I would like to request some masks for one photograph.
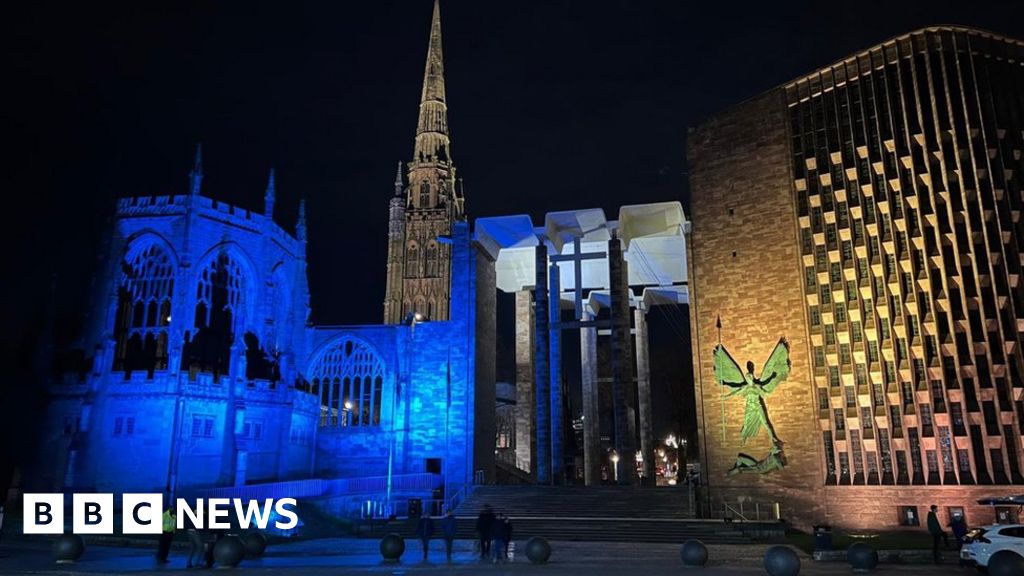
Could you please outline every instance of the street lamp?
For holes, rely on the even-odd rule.
[[[346,400],[343,405],[342,426],[350,426],[350,416],[353,408],[353,404],[350,400]]]
[[[617,465],[620,459],[616,451],[612,451],[610,456],[610,460],[613,466],[613,478],[616,483],[618,482],[618,470]]]

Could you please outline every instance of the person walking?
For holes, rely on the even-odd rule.
[[[476,530],[478,535],[480,547],[481,559],[486,561],[490,556],[490,552],[491,530],[495,517],[489,505],[485,505],[483,509],[478,516],[476,524]]]
[[[423,515],[420,519],[417,525],[417,535],[421,542],[423,549],[423,561],[428,561],[429,544],[433,534],[434,528],[434,523],[432,519],[429,515]]]
[[[162,519],[162,531],[159,538],[156,559],[158,564],[165,564],[169,563],[168,557],[175,530],[176,518],[172,509],[168,508],[163,512]]]
[[[927,527],[932,539],[933,545],[932,549],[934,562],[937,564],[941,563],[942,558],[939,546],[940,540],[944,540],[947,538],[946,534],[943,530],[937,516],[937,505],[932,504],[927,517]],[[948,540],[946,540],[946,548],[948,548]]]
[[[187,513],[184,518],[187,534],[190,546],[186,568],[188,569],[201,567],[204,563],[204,557],[205,553],[203,535],[200,529]]]
[[[512,539],[512,534],[513,526],[510,518],[504,515],[503,516],[503,520],[504,552],[504,558],[509,559],[509,549]]]
[[[445,542],[446,558],[447,562],[451,563],[453,544],[457,530],[457,521],[452,511],[448,510],[445,516],[440,521],[442,533]]]
[[[493,563],[503,563],[505,560],[505,530],[504,515],[499,513],[491,523],[491,548],[493,552]]]

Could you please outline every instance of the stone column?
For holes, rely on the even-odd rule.
[[[560,320],[560,285],[559,268],[556,264],[549,267],[549,326],[550,330],[549,343],[550,407],[551,468],[552,484],[564,484],[565,469],[562,451],[562,415],[563,409],[562,390],[561,355],[561,328],[557,327]]]
[[[641,451],[643,458],[643,473],[645,482],[652,482],[655,478],[653,429],[652,418],[649,348],[649,341],[646,320],[646,312],[638,307],[634,312],[636,353],[638,403]]]
[[[549,385],[549,347],[548,343],[549,329],[547,251],[546,245],[542,243],[535,250],[535,277],[536,287],[534,293],[534,350],[536,417],[536,479],[538,484],[549,484],[551,480],[551,458],[550,417],[551,411]]]
[[[613,397],[615,420],[615,448],[619,458],[618,465],[618,483],[622,485],[636,485],[634,408],[632,401],[633,379],[633,364],[631,360],[631,329],[629,288],[628,284],[627,265],[623,257],[621,241],[614,236],[609,242],[608,256],[610,285],[611,339],[611,352],[613,376]]]
[[[516,442],[516,467],[527,472],[534,472],[534,456],[536,449],[536,434],[534,404],[534,365],[533,348],[534,322],[532,306],[532,296],[530,290],[521,290],[515,293],[515,350],[516,402],[515,410]]]
[[[584,475],[586,486],[601,484],[600,423],[597,345],[597,329],[593,327],[582,327],[580,331],[581,353],[581,369],[583,416],[584,450]],[[582,320],[592,320],[593,316],[584,310]]]

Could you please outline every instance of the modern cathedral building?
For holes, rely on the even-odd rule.
[[[717,498],[781,502],[782,515],[804,525],[819,523],[872,528],[918,524],[934,502],[944,523],[961,510],[970,524],[990,522],[992,512],[976,505],[979,498],[1024,491],[1024,353],[1024,288],[1021,284],[1024,225],[1021,220],[1024,160],[1024,42],[956,26],[920,30],[886,41],[751,99],[691,130],[688,147],[692,194],[692,234],[690,239],[691,315],[701,450],[709,490]],[[721,342],[739,362],[753,361],[758,371],[781,338],[787,338],[792,363],[787,379],[759,390],[774,450],[762,434],[742,443],[748,425],[743,403],[721,384],[726,365],[714,362],[712,349]]]
[[[310,326],[304,204],[294,233],[274,222],[275,182],[271,171],[262,214],[203,196],[201,155],[198,151],[186,193],[120,199],[102,267],[98,270],[82,347],[88,369],[53,382],[40,459],[24,484],[29,491],[180,492],[302,479],[303,483],[287,487],[285,497],[344,495],[346,478],[361,477],[362,486],[390,500],[409,490],[435,498],[493,474],[494,374],[476,374],[475,254],[450,162],[441,49],[440,14],[435,3],[413,160],[409,165],[407,189],[399,180],[392,206],[386,326]]]

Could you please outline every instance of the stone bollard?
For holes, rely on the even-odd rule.
[[[552,550],[550,545],[546,539],[539,537],[532,537],[527,542],[525,546],[525,553],[532,564],[543,564],[547,562],[551,555]]]
[[[395,533],[391,533],[381,538],[379,549],[384,560],[388,562],[398,562],[405,550],[405,543],[403,538],[399,535]]]
[[[766,571],[769,576],[798,576],[800,569],[800,560],[798,555],[789,547],[780,545],[771,547],[765,552],[764,561],[764,566]]]
[[[225,536],[215,543],[213,551],[214,562],[219,567],[237,567],[245,556],[246,548],[242,541],[237,535],[230,534]]]
[[[877,551],[867,543],[857,542],[848,547],[847,552],[847,560],[855,572],[867,572],[873,570],[878,566],[879,558]]]
[[[84,541],[81,536],[71,533],[62,535],[54,542],[53,551],[55,561],[59,564],[75,563],[83,554],[85,550],[85,546]]]
[[[702,567],[706,564],[708,557],[708,551],[705,545],[700,540],[690,539],[684,542],[680,550],[680,555],[683,565],[687,567]]]
[[[267,539],[261,532],[249,532],[243,539],[243,543],[245,547],[246,556],[250,558],[257,558],[263,555],[267,546]]]

